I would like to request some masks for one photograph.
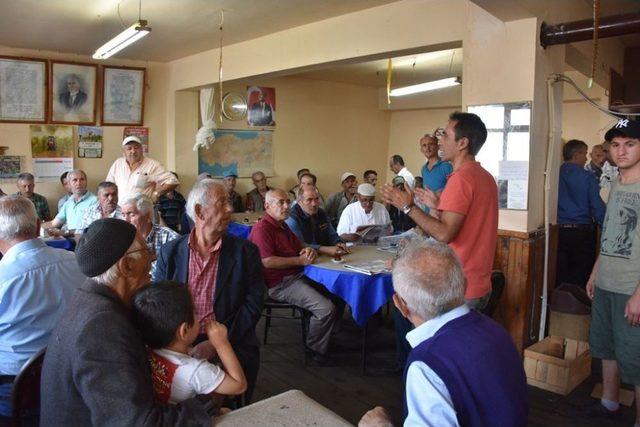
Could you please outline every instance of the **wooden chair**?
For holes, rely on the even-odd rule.
[[[13,416],[13,425],[18,426],[36,424],[39,417],[40,403],[40,382],[41,374],[46,348],[44,348],[32,356],[23,366],[13,382],[11,397]],[[25,423],[26,419],[31,422]]]
[[[268,332],[272,318],[295,320],[300,320],[301,326],[303,348],[305,348],[305,365],[307,360],[306,355],[307,315],[305,311],[301,308],[292,304],[276,300],[269,297],[265,300],[263,307],[262,315],[265,319],[263,339],[263,344],[267,345]],[[291,315],[274,314],[272,310],[291,310]]]
[[[493,317],[493,315],[506,286],[506,280],[505,276],[503,272],[499,270],[493,270],[491,277],[491,285],[492,283],[491,295],[487,304],[481,311],[481,312],[489,317]]]

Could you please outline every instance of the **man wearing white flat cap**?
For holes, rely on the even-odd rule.
[[[358,203],[354,203],[347,206],[342,213],[337,229],[337,233],[343,241],[356,241],[360,239],[360,235],[356,232],[364,226],[390,224],[391,220],[388,212],[382,204],[375,201],[375,186],[365,183],[357,186],[357,197]]]
[[[119,200],[124,201],[140,193],[146,194],[155,204],[161,195],[171,191],[177,187],[179,182],[173,174],[165,170],[159,162],[143,155],[142,141],[137,136],[128,136],[122,141],[123,157],[117,159],[112,165],[105,180],[113,182],[118,186]]]
[[[356,175],[351,172],[344,172],[341,176],[340,180],[343,190],[330,195],[325,202],[325,210],[329,217],[333,226],[336,227],[343,212],[346,206],[357,201],[355,196],[357,187],[357,182]]]

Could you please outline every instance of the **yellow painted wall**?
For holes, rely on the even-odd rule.
[[[310,168],[318,177],[318,186],[325,196],[340,189],[340,175],[345,171],[352,171],[360,177],[364,170],[371,168],[384,171],[386,167],[390,114],[378,109],[377,89],[368,87],[292,77],[270,79],[256,79],[224,84],[224,92],[233,91],[246,93],[246,87],[256,85],[276,88],[276,125],[274,133],[274,160],[275,176],[269,178],[269,186],[290,189],[295,183],[296,171],[303,167]],[[191,150],[197,128],[193,123],[194,116],[197,112],[197,93],[177,92],[176,135],[176,154],[177,170],[184,185],[191,185],[197,174],[197,154]],[[225,121],[217,126],[227,129],[248,129],[245,120],[236,122]],[[254,187],[249,178],[239,178],[237,189],[243,195]]]
[[[168,91],[168,66],[165,64],[137,61],[120,60],[114,59],[99,64],[143,67],[147,67],[147,85],[145,98],[144,125],[150,127],[150,156],[164,163],[166,159],[166,102]],[[89,190],[94,191],[98,183],[105,179],[111,163],[122,154],[121,147],[122,135],[124,127],[120,126],[104,126],[103,159],[96,159],[74,158],[74,167],[82,169],[88,174]],[[33,172],[31,153],[29,124],[0,123],[0,146],[8,146],[7,155],[16,155],[25,156],[24,171]],[[21,56],[36,58],[52,59],[88,63],[95,62],[89,57],[52,52],[18,49],[0,46],[0,55]],[[58,182],[37,182],[35,191],[47,197],[52,214],[56,212],[57,200],[65,193]],[[3,180],[2,189],[8,194],[17,191],[14,180]],[[99,106],[96,114],[99,119],[100,113]]]

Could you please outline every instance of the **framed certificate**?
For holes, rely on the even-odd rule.
[[[120,67],[103,66],[103,104],[101,121],[102,125],[122,125],[141,126],[143,123],[144,101],[146,78],[146,68]]]
[[[46,123],[48,105],[47,98],[48,90],[48,62],[42,59],[20,58],[16,57],[0,56],[0,122]]]

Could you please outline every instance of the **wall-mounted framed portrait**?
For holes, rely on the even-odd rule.
[[[101,121],[102,125],[117,125],[140,126],[143,124],[144,105],[144,100],[146,80],[146,68],[123,67],[103,66],[103,103]]]
[[[40,59],[4,56],[0,56],[0,122],[31,123],[45,123],[47,119],[48,107],[47,97],[48,91],[48,60]]]
[[[50,85],[50,95],[49,99],[51,115],[50,123],[63,124],[95,124],[96,120],[97,92],[97,65],[90,64],[56,61],[51,61]]]

